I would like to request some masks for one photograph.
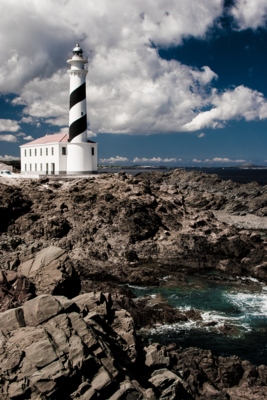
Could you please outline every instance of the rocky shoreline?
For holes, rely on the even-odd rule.
[[[215,175],[176,170],[165,174],[155,172],[130,176],[123,173],[67,181],[39,180],[15,180],[1,179],[0,232],[1,275],[0,279],[1,375],[1,399],[95,399],[99,398],[112,399],[266,399],[267,367],[253,365],[236,357],[216,357],[209,351],[192,348],[182,350],[172,345],[150,344],[136,335],[136,330],[160,323],[170,323],[200,318],[197,310],[180,311],[172,309],[162,298],[137,300],[127,285],[185,285],[187,275],[204,274],[208,271],[217,270],[224,280],[250,276],[267,282],[266,234],[267,220],[267,187],[253,183],[245,185],[221,180]],[[252,284],[243,280],[242,284]]]

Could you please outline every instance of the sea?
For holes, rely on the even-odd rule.
[[[240,169],[242,168],[207,168],[185,167],[184,170],[189,171],[196,171],[203,172],[209,174],[217,174],[221,179],[226,180],[231,180],[235,182],[242,183],[258,182],[262,186],[267,184],[267,168],[258,169],[256,168]],[[128,174],[135,175],[142,173],[150,173],[154,171],[165,173],[171,172],[174,168],[138,168],[134,169],[122,168],[117,169],[115,168],[110,169],[100,169],[98,173],[115,173],[124,172]]]
[[[227,356],[236,355],[257,365],[267,364],[267,285],[258,281],[257,289],[250,290],[239,283],[233,284],[220,283],[201,277],[190,276],[186,285],[179,287],[142,287],[130,286],[131,290],[139,297],[149,296],[153,298],[159,293],[173,307],[182,310],[196,309],[200,310],[201,320],[191,320],[164,325],[159,325],[148,331],[142,330],[140,334],[152,342],[175,343],[183,348],[192,346],[212,351],[216,355]],[[255,282],[255,278],[246,278],[251,280]]]
[[[267,285],[263,282],[258,281],[254,278],[245,278],[239,277],[236,283],[223,283],[219,280],[212,280],[207,276],[188,276],[187,284],[180,287],[130,287],[138,297],[148,296],[155,297],[158,293],[165,298],[167,302],[175,308],[183,310],[194,308],[200,310],[202,319],[197,321],[190,321],[176,323],[169,325],[159,325],[148,331],[140,332],[150,341],[158,341],[165,343],[175,343],[183,348],[191,346],[210,350],[216,355],[228,356],[236,355],[257,365],[267,364]],[[210,174],[217,174],[221,179],[244,183],[256,182],[263,186],[267,184],[267,169],[193,168],[185,168],[189,171],[200,171]],[[250,279],[253,289],[248,285],[242,285],[242,279]],[[164,170],[160,172],[171,172]],[[152,172],[145,170],[144,172]]]

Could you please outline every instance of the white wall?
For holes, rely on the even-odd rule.
[[[48,174],[51,174],[53,172],[53,168],[52,164],[54,164],[54,173],[57,174],[62,173],[66,173],[66,160],[67,156],[62,156],[62,147],[67,147],[67,144],[57,143],[40,145],[30,146],[21,146],[21,174],[46,174],[47,170],[47,163],[48,165]]]
[[[21,173],[28,175],[45,175],[47,167],[46,164],[48,164],[48,175],[52,174],[52,164],[56,165],[55,166],[54,174],[83,174],[95,172],[97,171],[97,161],[98,157],[97,152],[97,143],[55,143],[51,144],[47,144],[31,146],[27,145],[21,146]],[[66,155],[62,155],[62,148],[66,148]],[[92,155],[92,147],[94,150],[94,155]],[[52,147],[53,149],[53,155],[52,152]]]
[[[68,150],[67,165],[67,174],[83,174],[95,172],[97,171],[97,143],[76,143],[70,142],[72,143],[68,143],[67,152]],[[94,149],[94,155],[92,155],[92,149]]]

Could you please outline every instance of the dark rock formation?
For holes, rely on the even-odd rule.
[[[0,313],[0,340],[1,344],[0,361],[0,399],[82,399],[87,400],[99,398],[117,400],[145,399],[149,400],[164,399],[224,399],[235,398],[264,399],[267,394],[267,366],[255,367],[248,362],[235,357],[214,357],[211,352],[192,348],[182,350],[172,346],[166,347],[159,344],[151,344],[145,347],[141,342],[137,343],[132,318],[124,309],[113,309],[110,296],[99,292],[81,295],[70,300],[62,296],[42,295],[28,301],[21,307]]]
[[[35,296],[35,288],[33,284],[24,276],[22,274],[11,271],[0,271],[0,312],[5,311],[9,309],[17,307],[21,305],[28,300]]]
[[[246,185],[223,181],[214,175],[177,170],[166,174],[155,173],[130,176],[124,174],[99,176],[94,178],[65,181],[42,180],[0,183],[1,194],[0,215],[1,220],[0,249],[2,273],[0,283],[1,308],[0,319],[0,399],[95,399],[99,398],[116,400],[149,399],[266,399],[267,366],[256,367],[236,357],[215,357],[211,352],[192,348],[183,350],[172,346],[165,347],[159,344],[145,344],[135,336],[135,328],[149,327],[157,323],[171,323],[191,319],[202,320],[198,310],[183,311],[174,310],[159,297],[135,299],[127,284],[160,286],[186,284],[186,275],[203,273],[206,269],[217,269],[227,277],[249,275],[267,281],[266,235],[267,223],[267,189],[254,183]]]
[[[138,284],[142,283],[159,284],[159,280],[168,268],[176,273],[185,270],[197,271],[207,268],[216,268],[227,273],[236,274],[254,274],[253,267],[266,263],[265,240],[260,229],[240,230],[235,227],[236,220],[230,225],[223,222],[227,216],[245,218],[239,214],[250,213],[246,219],[264,217],[267,200],[265,188],[255,184],[244,185],[222,181],[216,176],[193,172],[187,173],[180,169],[167,174],[153,173],[128,176],[124,174],[99,176],[95,178],[73,180],[68,182],[38,181],[27,181],[13,187],[1,184],[2,202],[7,204],[11,201],[12,205],[5,208],[7,216],[2,230],[0,250],[3,264],[8,268],[16,268],[14,263],[17,258],[22,263],[32,257],[34,253],[52,245],[66,250],[73,260],[79,262],[79,270],[86,269],[88,278],[94,280],[100,280]],[[10,195],[26,206],[16,208],[10,199]],[[265,280],[264,267],[259,274]]]
[[[33,282],[36,288],[36,294],[48,293],[56,295],[62,295],[70,298],[79,294],[81,288],[79,276],[77,274],[70,259],[65,250],[59,248],[55,246],[51,246],[44,249],[37,253],[29,259],[20,264],[18,268],[19,271]]]

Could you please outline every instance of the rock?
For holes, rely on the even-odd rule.
[[[125,369],[131,362],[126,353],[126,349],[119,346],[126,341],[116,332],[103,320],[101,326],[94,320],[90,320],[90,313],[83,308],[80,312],[81,298],[78,297],[76,307],[77,311],[68,312],[68,310],[61,305],[70,303],[69,299],[57,298],[51,295],[42,295],[25,303],[23,307],[25,320],[24,327],[14,326],[13,320],[6,317],[11,311],[15,316],[21,308],[7,311],[0,315],[0,319],[6,319],[5,334],[1,337],[0,368],[1,385],[0,390],[0,398],[4,400],[19,397],[31,399],[46,398],[80,398],[89,399],[97,397],[104,398],[110,398],[117,393],[115,398],[122,398],[127,394],[135,393],[135,398],[143,398],[144,389],[133,379],[129,379]],[[123,326],[129,329],[129,320],[124,324],[121,316],[121,334],[123,334]],[[110,297],[99,293],[95,298],[101,299]],[[91,293],[91,299],[95,295]],[[74,305],[75,300],[71,300]]]
[[[180,378],[175,374],[169,370],[165,368],[161,369],[159,369],[153,372],[152,376],[149,380],[154,387],[161,393],[160,399],[168,398],[169,399],[176,399],[179,392],[180,387],[183,387],[181,382],[182,382],[181,378]]]
[[[160,346],[156,344],[154,344],[145,348],[146,353],[146,357],[145,364],[149,367],[158,368],[166,366],[167,368],[170,364],[170,359],[166,354],[166,353],[165,349]]]
[[[92,293],[87,293],[77,296],[73,298],[73,302],[78,305],[78,306],[81,312],[85,309],[88,313],[89,312],[95,311],[96,313],[104,316],[107,317],[110,311],[112,306],[112,302],[111,298],[109,294],[106,296],[101,292],[96,292]]]
[[[24,316],[23,309],[21,308],[18,308],[14,309],[8,310],[2,313],[0,313],[0,329],[3,330],[12,330],[21,327],[25,326]]]
[[[46,321],[52,317],[52,316],[56,315],[61,311],[62,307],[60,303],[54,296],[50,295],[41,295],[25,303],[22,308],[23,310],[24,318],[26,326],[36,326]]]
[[[99,398],[116,400],[135,399],[155,400],[160,399],[217,399],[238,398],[263,399],[266,394],[267,380],[267,366],[255,367],[247,361],[243,361],[237,357],[216,357],[209,351],[194,348],[182,349],[172,345],[166,347],[159,344],[144,345],[142,341],[136,339],[133,321],[126,310],[109,308],[108,314],[103,314],[97,303],[101,301],[105,303],[111,296],[101,293],[88,293],[88,296],[79,296],[71,300],[61,296],[41,295],[27,302],[21,307],[0,313],[0,398],[4,400],[20,398],[35,399],[56,398],[68,398],[89,400]],[[86,303],[96,307],[93,311],[85,308]]]
[[[50,293],[74,296],[65,292],[72,289],[55,283],[61,280],[60,272],[68,278],[72,273],[68,268],[69,262],[65,258],[67,253],[72,263],[81,271],[87,270],[89,279],[95,281],[141,284],[154,283],[158,284],[163,275],[162,269],[153,275],[147,270],[151,264],[174,269],[179,273],[181,269],[196,270],[207,268],[224,268],[225,272],[239,274],[243,271],[250,272],[252,266],[259,265],[267,261],[262,236],[238,231],[233,220],[229,221],[229,226],[224,221],[221,213],[218,219],[213,212],[219,212],[229,215],[241,211],[249,216],[253,214],[263,220],[266,211],[267,193],[257,184],[245,185],[222,181],[216,176],[195,172],[188,172],[178,169],[166,174],[159,173],[141,174],[136,177],[107,174],[94,179],[74,179],[64,183],[42,182],[37,180],[33,182],[24,181],[18,186],[11,187],[11,194],[3,183],[3,201],[8,202],[8,196],[17,197],[25,196],[30,199],[31,208],[22,213],[18,218],[8,220],[8,227],[3,235],[3,253],[6,265],[17,265],[11,255],[15,248],[24,272],[27,268],[29,273],[37,253],[45,250],[53,255],[55,246],[66,251],[62,256],[62,264],[66,271],[51,269],[50,261],[42,257],[47,265],[43,268],[39,266],[34,274],[38,293],[43,293],[50,286]],[[256,223],[252,218],[248,228],[252,230]],[[44,282],[53,275],[53,281]],[[57,288],[53,293],[53,284]]]
[[[46,293],[50,293],[56,295],[62,295],[68,297],[73,297],[79,293],[80,289],[80,281],[78,276],[65,250],[59,248],[55,246],[51,246],[44,249],[39,252],[32,258],[20,264],[19,271],[30,279],[35,285],[37,294]]]
[[[35,288],[32,282],[26,277],[19,273],[11,271],[5,271],[1,270],[0,273],[0,311],[4,311],[11,308],[17,307],[21,305],[26,301],[35,296]]]

